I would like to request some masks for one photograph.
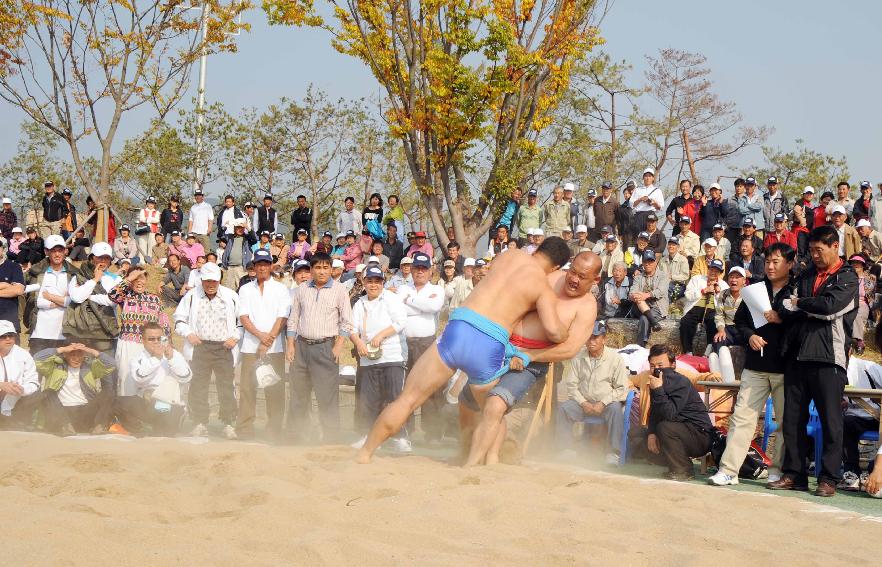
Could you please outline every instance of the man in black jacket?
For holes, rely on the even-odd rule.
[[[747,281],[746,286],[763,280],[764,274],[764,257],[756,252],[753,239],[743,236],[741,240],[733,244],[732,254],[730,258],[730,267],[742,267],[746,272]]]
[[[709,189],[709,198],[706,203],[702,206],[701,213],[701,219],[700,236],[702,241],[712,236],[713,228],[715,224],[723,224],[728,215],[730,205],[728,201],[722,198],[722,191],[721,186],[717,183],[713,183]]]
[[[293,233],[292,242],[296,242],[297,238],[297,231],[303,229],[307,231],[307,241],[311,242],[311,229],[313,214],[311,208],[307,207],[307,198],[303,195],[297,195],[297,201],[298,207],[291,213],[291,224],[293,228]]]
[[[831,225],[814,228],[809,237],[809,250],[813,263],[801,273],[796,283],[796,295],[784,300],[785,313],[783,317],[788,329],[786,353],[790,363],[784,377],[785,405],[782,424],[785,447],[782,479],[766,485],[773,490],[807,490],[807,454],[808,442],[806,428],[809,416],[809,403],[814,400],[823,431],[823,452],[821,463],[816,463],[820,473],[815,496],[833,496],[839,479],[842,460],[843,420],[841,401],[845,385],[852,328],[858,305],[858,279],[850,265],[839,258],[839,234]]]
[[[710,448],[712,426],[705,406],[690,380],[675,370],[675,356],[667,345],[657,344],[651,347],[648,360],[652,376],[649,381],[651,401],[648,429],[647,447],[650,453],[662,456],[669,469],[665,476],[670,480],[685,481],[694,479],[692,459],[706,454]]]
[[[796,257],[796,251],[784,243],[775,243],[769,247],[765,263],[765,285],[772,309],[764,313],[765,320],[757,329],[746,303],[742,302],[735,315],[735,323],[738,334],[746,344],[744,369],[741,375],[741,384],[733,414],[730,418],[725,450],[722,456],[717,473],[708,479],[709,484],[719,486],[738,484],[738,474],[754,436],[756,423],[771,394],[776,416],[784,416],[784,373],[787,360],[783,357],[785,329],[780,312],[784,313],[783,301],[793,295],[795,283],[790,276]],[[769,470],[769,482],[780,480],[784,449],[783,429],[779,429],[775,439],[773,454],[774,459]]]
[[[48,228],[44,229],[43,234],[44,237],[52,234],[60,234],[60,222],[63,217],[65,209],[65,203],[63,198],[56,190],[54,182],[49,181],[44,184],[45,193],[42,200],[43,214],[43,220],[48,223]]]
[[[383,254],[389,258],[389,270],[399,270],[402,257],[404,256],[404,248],[403,244],[397,235],[397,226],[393,221],[389,221],[387,225],[387,238],[383,242]]]
[[[256,234],[261,234],[264,230],[273,233],[278,232],[278,216],[277,212],[273,207],[273,196],[267,192],[263,199],[263,206],[257,209],[252,223],[253,229]]]

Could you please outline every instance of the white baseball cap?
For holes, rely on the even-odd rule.
[[[409,256],[405,256],[405,257],[401,259],[400,265],[411,264],[413,264],[413,258]]]
[[[533,234],[537,236],[542,235],[544,235],[544,233],[543,229],[539,228],[535,228]]]
[[[703,245],[710,245],[714,247],[718,247],[718,243],[715,238],[708,237],[710,238],[705,239],[703,243]]]
[[[23,233],[21,227],[14,227],[11,232],[14,233]]]
[[[59,246],[65,248],[65,242],[63,236],[53,234],[47,237],[44,243],[44,247],[47,251]]]
[[[841,205],[836,205],[831,209],[831,214],[838,214],[836,213],[846,214],[846,212],[845,208]]]
[[[356,273],[360,273],[360,272],[364,271],[364,270],[366,266],[365,264],[358,264],[355,269]]]
[[[566,192],[573,192],[575,189],[574,183],[568,182],[564,184],[563,190]]]
[[[721,189],[721,187],[719,183],[714,183],[710,185],[709,190],[712,189]]]
[[[856,225],[857,228],[864,227],[870,227],[872,226],[869,220],[865,218],[864,218],[860,220],[859,220]]]
[[[571,227],[564,227],[562,230],[562,232],[568,232],[572,233],[573,231]]]
[[[212,262],[210,262],[203,265],[200,269],[200,279],[203,281],[221,281],[221,270],[217,264]]]
[[[112,247],[107,243],[103,242],[99,242],[92,245],[90,253],[93,256],[99,257],[104,256],[113,257],[113,252]]]
[[[652,167],[648,167],[644,169],[643,174],[644,175],[649,174],[653,174],[651,175],[655,176],[655,169]]]
[[[736,272],[740,273],[742,277],[747,277],[746,272],[743,268],[739,266],[735,266],[730,269],[728,273],[730,274],[734,272]]]
[[[0,320],[0,335],[4,335],[12,333],[14,334],[18,334],[12,322],[7,320]]]
[[[235,227],[246,227],[247,223],[246,219],[242,218],[237,218],[232,221],[232,226]]]
[[[464,267],[469,266],[475,266],[475,259],[473,258],[466,258],[464,261]]]
[[[12,204],[11,199],[4,197],[2,200],[2,204]]]
[[[334,259],[332,262],[332,268],[336,269],[340,269],[345,267],[345,265],[343,261],[339,259]]]
[[[531,236],[535,234],[535,229],[531,228],[529,228],[526,230],[526,234],[529,236]]]
[[[379,263],[379,260],[377,256],[373,255],[368,258],[368,263]]]
[[[579,224],[581,225],[577,225],[575,232],[578,234],[579,233],[587,233],[587,226],[583,224]]]
[[[803,194],[808,193],[814,194],[815,192],[814,188],[810,186],[806,186],[804,189]]]

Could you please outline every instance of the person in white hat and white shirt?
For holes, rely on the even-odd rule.
[[[343,261],[339,259],[333,259],[332,261],[331,276],[334,281],[340,282],[344,271],[345,265]]]
[[[0,429],[24,427],[30,425],[33,413],[41,401],[40,390],[40,382],[32,356],[24,349],[15,344],[18,333],[10,321],[0,320],[0,380]]]
[[[48,348],[57,348],[64,340],[62,327],[66,309],[70,302],[69,289],[73,274],[77,269],[66,258],[67,252],[63,238],[59,235],[51,235],[43,242],[48,255],[44,261],[32,266],[25,275],[26,291],[24,318],[30,331],[29,338],[29,349],[35,353]]]
[[[7,256],[7,242],[0,236],[0,319],[9,321],[18,333],[20,331],[19,322],[19,297],[23,295],[25,290],[24,281],[24,276],[21,265]]]
[[[533,231],[528,234],[528,239],[529,243],[524,249],[528,254],[532,255],[536,250],[544,239],[546,234],[542,228],[536,228],[531,230]]]
[[[654,185],[655,177],[655,170],[652,166],[644,169],[642,177],[643,186],[635,188],[630,201],[634,212],[634,231],[635,235],[638,233],[646,230],[646,217],[652,212],[658,213],[664,206],[664,196],[661,190]]]
[[[11,239],[13,229],[17,226],[18,222],[17,215],[13,209],[11,199],[4,197],[2,200],[2,209],[0,209],[0,235],[7,239]]]
[[[575,185],[571,182],[565,183],[563,188],[564,194],[563,198],[565,202],[569,204],[570,210],[570,219],[569,226],[572,227],[577,225],[580,221],[580,208],[578,203],[574,198]]]
[[[402,258],[398,272],[389,279],[385,285],[385,289],[396,292],[404,287],[413,286],[412,266],[413,262],[413,257],[406,256]]]
[[[195,436],[207,436],[210,411],[208,395],[212,374],[214,374],[219,407],[218,417],[224,426],[223,433],[227,439],[236,439],[234,424],[236,409],[236,401],[234,395],[234,372],[239,360],[239,343],[244,331],[238,317],[239,307],[239,296],[229,288],[220,285],[221,271],[217,264],[207,263],[200,270],[200,284],[185,294],[174,313],[175,332],[184,339],[182,353],[185,359],[190,362],[193,373],[188,396],[188,404],[191,420],[197,424],[191,433]]]
[[[862,252],[868,256],[871,263],[878,263],[882,257],[882,235],[872,227],[871,222],[867,219],[860,219],[856,225],[856,229],[861,239],[862,248]]]
[[[109,244],[97,241],[91,248],[89,260],[81,265],[79,269],[71,275],[68,291],[70,299],[62,326],[62,333],[100,352],[108,352],[114,349],[114,341],[119,334],[119,324],[117,320],[115,305],[107,295],[121,280],[120,276],[110,271],[113,251]]]

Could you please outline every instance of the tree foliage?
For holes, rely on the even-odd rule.
[[[824,190],[834,190],[837,183],[848,180],[849,174],[847,161],[844,155],[839,158],[806,148],[804,140],[798,139],[795,142],[795,149],[789,151],[776,147],[763,146],[762,150],[766,161],[764,164],[755,166],[742,175],[751,175],[761,181],[771,176],[776,176],[779,180],[779,186],[785,194],[794,199],[801,197],[804,188],[809,185],[816,189],[816,197]]]

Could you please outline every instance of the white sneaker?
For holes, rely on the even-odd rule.
[[[392,440],[393,447],[396,452],[404,454],[411,453],[412,451],[412,444],[408,439],[404,438],[396,438]]]
[[[351,444],[351,447],[355,449],[360,449],[364,446],[365,442],[366,444],[367,436],[365,435],[357,441],[356,442]]]
[[[226,424],[223,430],[223,434],[226,439],[230,440],[234,440],[238,439],[238,437],[234,426],[230,424]]]
[[[715,486],[724,486],[735,485],[739,484],[738,476],[731,476],[726,474],[719,470],[717,473],[707,479],[708,484]]]
[[[851,491],[860,491],[860,477],[856,474],[850,471],[844,473],[841,481],[837,484],[836,488],[840,490]]]
[[[770,473],[769,475],[768,473],[767,483],[771,483],[779,481],[782,477],[782,475],[777,473]]]
[[[606,459],[606,464],[611,465],[618,465],[620,460],[620,456],[614,453],[607,453],[606,456],[605,461]]]
[[[197,437],[208,437],[208,431],[207,427],[203,424],[199,422],[193,429],[190,433],[190,436]]]

